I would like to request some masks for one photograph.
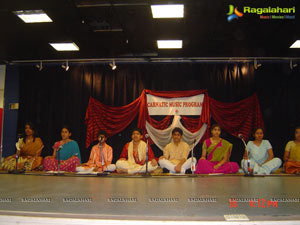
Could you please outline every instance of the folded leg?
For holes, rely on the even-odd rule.
[[[200,174],[205,174],[214,173],[214,171],[215,171],[213,167],[214,167],[214,163],[204,159],[200,159],[197,164],[195,173]]]
[[[286,162],[285,167],[285,172],[290,174],[299,173],[300,171],[300,162]]]
[[[111,164],[107,166],[104,171],[112,172],[116,170],[116,165],[115,164]]]
[[[194,167],[196,165],[197,161],[195,157],[187,159],[183,165],[182,166],[181,173],[185,174],[186,170],[191,169],[191,168],[194,163]]]
[[[159,162],[159,164],[161,168],[165,168],[169,170],[171,173],[175,173],[175,166],[177,166],[173,164],[173,163],[166,159],[160,159]]]

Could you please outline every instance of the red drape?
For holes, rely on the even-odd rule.
[[[138,114],[138,127],[145,131],[146,120],[154,127],[162,130],[167,128],[170,124],[171,116],[166,116],[162,121],[157,121],[149,116],[148,111],[146,94],[151,94],[159,97],[170,98],[187,97],[201,94],[205,94],[201,115],[197,118],[190,118],[186,116],[182,116],[182,121],[184,125],[189,131],[194,132],[200,129],[203,123],[207,123],[210,128],[210,112],[216,122],[220,124],[220,126],[232,135],[236,136],[240,133],[244,135],[244,137],[248,137],[253,128],[259,126],[263,126],[262,116],[256,94],[244,100],[234,103],[223,103],[210,98],[207,94],[206,90],[176,91],[158,91],[144,90],[138,99],[127,105],[119,107],[113,107],[105,105],[93,98],[90,98],[88,107],[86,112],[85,121],[87,128],[86,146],[89,146],[93,141],[97,139],[97,133],[99,129],[104,130],[111,136],[120,132],[126,128]],[[205,137],[209,136],[208,130]]]
[[[132,121],[137,115],[138,111],[140,107],[141,101],[142,96],[136,99],[136,100],[129,104],[121,107],[113,107],[105,105],[101,103],[94,98],[90,97],[88,106],[85,117],[85,122],[87,126],[86,147],[88,147],[93,141],[97,139],[97,134],[99,130],[104,130],[111,136],[120,132],[126,128]]]
[[[113,107],[105,105],[101,103],[95,99],[91,97],[89,101],[88,107],[86,112],[85,121],[87,128],[86,147],[88,147],[93,141],[97,139],[97,132],[101,129],[106,131],[110,136],[118,133],[127,127],[139,113],[138,122],[138,127],[142,129],[145,133],[145,126],[147,120],[151,125],[157,129],[165,129],[170,125],[171,116],[166,116],[162,121],[157,121],[150,117],[148,113],[147,104],[146,94],[151,94],[160,97],[170,98],[179,97],[187,97],[201,94],[205,94],[202,110],[201,116],[193,122],[193,126],[197,127],[201,127],[203,123],[209,123],[209,99],[206,90],[175,91],[158,91],[144,90],[139,98],[127,105],[120,107]],[[190,127],[188,123],[186,128],[192,132],[196,128]]]
[[[214,120],[225,130],[229,133],[234,136],[238,136],[238,134],[242,134],[247,141],[253,129],[257,127],[263,127],[264,125],[259,103],[258,98],[256,94],[255,94],[250,97],[234,103],[225,103],[215,100],[211,98],[210,101],[210,108],[211,114]]]

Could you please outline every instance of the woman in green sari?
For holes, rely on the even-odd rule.
[[[232,148],[232,144],[225,140],[220,138],[221,130],[220,125],[214,124],[211,129],[212,137],[204,141],[202,149],[202,156],[198,162],[196,168],[196,173],[200,174],[219,173],[223,173],[225,174],[238,172],[239,166],[236,162],[229,162],[229,158],[231,153]]]

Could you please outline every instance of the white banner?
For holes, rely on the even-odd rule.
[[[149,115],[201,115],[204,98],[204,94],[197,95],[189,97],[173,98],[163,98],[154,96],[150,94],[147,94],[147,103],[148,107]]]
[[[183,131],[183,135],[182,140],[191,146],[189,147],[192,148],[193,146],[194,141],[196,140],[195,145],[199,144],[198,143],[202,138],[207,128],[207,124],[204,123],[201,128],[197,131],[193,133],[186,129],[181,122],[181,117],[176,115],[175,115],[171,125],[167,128],[164,130],[154,129],[156,128],[152,127],[148,121],[146,121],[146,128],[147,132],[150,136],[154,143],[162,150],[163,150],[166,145],[171,142],[172,142],[172,130],[176,127],[180,127]]]

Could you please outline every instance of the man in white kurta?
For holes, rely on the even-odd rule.
[[[119,159],[116,163],[117,171],[121,173],[135,174],[136,173],[145,173],[146,171],[146,159],[147,145],[144,141],[140,140],[142,139],[142,131],[139,129],[134,129],[132,133],[132,141],[127,143],[124,147]],[[157,162],[150,146],[148,146],[148,171],[151,172],[158,168]]]
[[[187,159],[188,155],[189,155],[190,149],[189,145],[181,140],[182,139],[183,131],[179,128],[174,128],[172,132],[172,137],[173,141],[167,145],[165,147],[163,151],[163,156],[161,156],[159,160],[159,164],[161,168],[165,168],[169,170],[171,174],[178,173],[185,174],[186,170],[191,168],[192,164],[196,165],[196,158],[191,158]]]

